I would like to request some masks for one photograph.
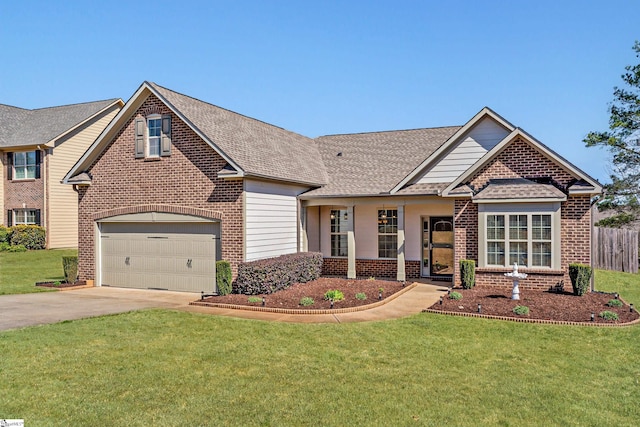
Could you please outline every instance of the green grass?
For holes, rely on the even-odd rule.
[[[544,425],[601,425],[634,426],[640,417],[640,327],[599,328],[528,324],[426,314],[385,322],[345,324],[295,324],[263,322],[163,310],[150,310],[22,329],[0,333],[0,383],[2,387],[0,418],[22,418],[30,426],[161,425],[364,425],[368,426],[459,425],[537,426]],[[624,298],[638,293],[639,276],[598,272],[597,289],[619,290]]]
[[[640,415],[640,367],[636,356],[640,348],[640,328],[606,329],[537,325],[422,314],[400,320],[374,323],[306,325],[261,322],[168,311],[151,310],[0,333],[0,382],[3,388],[0,411],[5,418],[24,418],[29,425],[132,425],[480,425],[635,425]]]
[[[0,253],[0,295],[29,293],[47,291],[48,289],[34,286],[37,281],[64,280],[62,265],[62,257],[77,255],[77,249],[66,249],[64,250],[49,250],[31,251],[20,253]]]
[[[596,290],[610,292],[618,292],[627,303],[633,303],[635,307],[640,308],[640,274],[633,274],[602,270],[595,270],[595,286]]]

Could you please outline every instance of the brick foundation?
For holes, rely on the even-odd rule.
[[[357,277],[365,277],[388,278],[395,280],[397,276],[397,260],[393,259],[380,259],[376,260],[356,259],[356,273]],[[322,275],[346,276],[348,268],[348,260],[345,258],[324,258]],[[420,277],[420,261],[405,261],[405,274],[407,279],[414,279]]]

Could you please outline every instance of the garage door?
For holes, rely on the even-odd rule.
[[[101,285],[149,289],[164,289],[176,291],[205,292],[215,292],[215,271],[216,251],[219,241],[219,223],[211,222],[160,222],[156,223],[134,222],[102,222],[100,225]]]

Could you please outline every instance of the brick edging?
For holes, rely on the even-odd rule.
[[[515,322],[560,325],[582,326],[593,327],[628,327],[640,323],[640,318],[626,323],[607,323],[585,322],[579,322],[563,321],[539,319],[521,318],[517,318],[505,316],[496,316],[484,314],[463,312],[458,312],[437,310],[428,308],[421,311],[424,313],[431,313],[455,316],[485,318],[490,319],[510,321]]]
[[[255,306],[250,306],[231,304],[196,301],[190,302],[189,305],[208,307],[231,309],[251,311],[266,312],[284,314],[304,314],[308,315],[321,314],[341,314],[367,310],[381,306],[392,301],[417,286],[418,284],[414,282],[403,289],[384,299],[371,304],[355,307],[332,309],[290,309]]]

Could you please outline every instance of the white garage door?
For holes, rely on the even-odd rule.
[[[211,222],[158,222],[154,223],[136,222],[102,222],[100,225],[101,285],[147,289],[164,289],[176,291],[205,292],[209,293],[215,291],[215,271],[216,251],[219,241],[219,223]]]

